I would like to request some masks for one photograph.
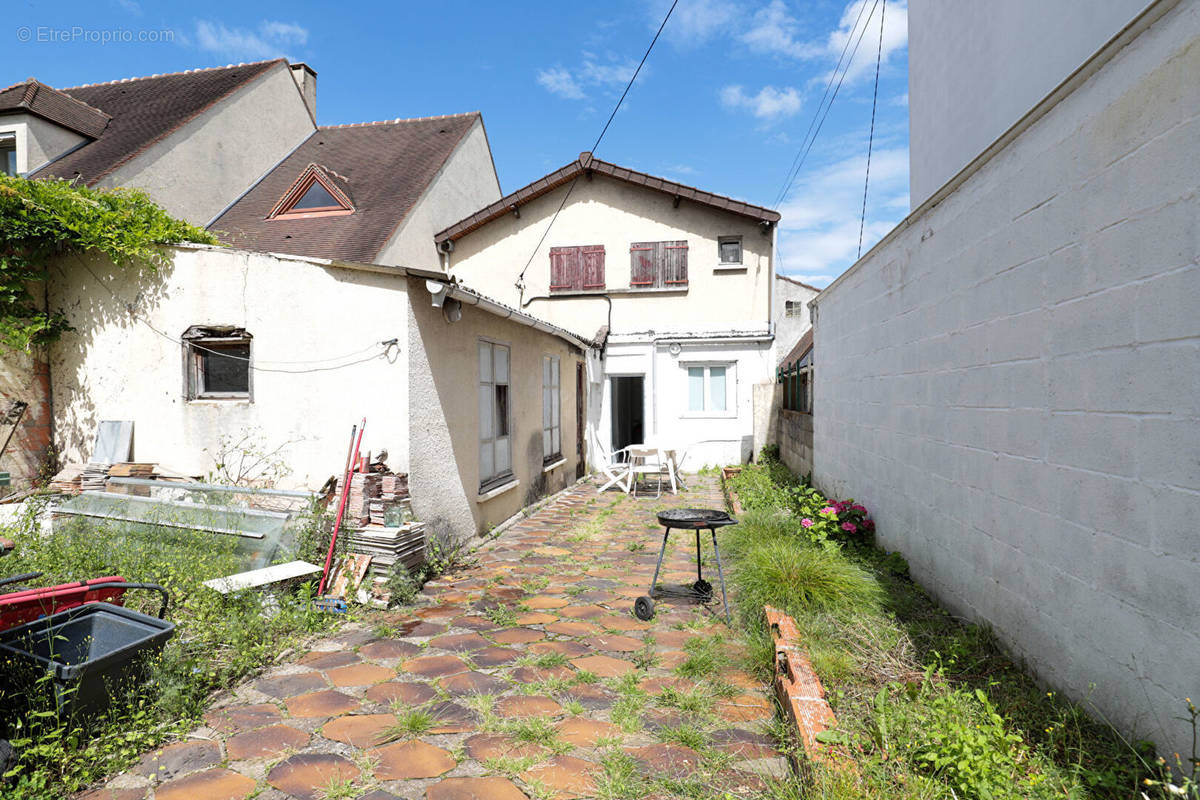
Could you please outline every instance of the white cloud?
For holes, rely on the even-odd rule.
[[[686,49],[704,44],[715,35],[729,30],[731,24],[741,13],[738,5],[730,0],[681,0],[663,30],[663,37],[678,47]],[[652,30],[657,30],[671,5],[671,0],[653,0],[647,4],[648,21]]]
[[[585,95],[582,89],[568,70],[559,66],[544,70],[539,70],[536,77],[537,83],[553,94],[568,99],[583,99]]]
[[[140,4],[135,0],[117,0],[117,4],[127,12],[135,16],[142,16],[143,12]]]
[[[779,209],[781,215],[779,245],[780,271],[805,274],[799,279],[823,287],[822,277],[837,276],[857,259],[866,157],[864,153],[829,164],[794,186],[788,198]],[[908,154],[904,148],[879,149],[872,155],[868,213],[863,239],[864,253],[901,220],[907,212]]]
[[[196,43],[202,49],[238,58],[262,59],[285,56],[287,48],[307,44],[308,30],[297,24],[278,21],[264,21],[254,30],[238,28],[228,28],[222,23],[199,19],[196,24]]]
[[[779,89],[772,86],[765,86],[757,94],[747,95],[740,85],[730,85],[720,90],[721,102],[728,108],[736,110],[749,110],[757,118],[770,121],[795,115],[803,107],[803,98],[797,89],[790,87]]]

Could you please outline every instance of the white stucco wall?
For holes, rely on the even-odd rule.
[[[1149,0],[1054,0],[1007,0],[998,3],[985,0],[910,0],[909,14],[910,207],[916,208],[1018,120],[1146,7]]]
[[[904,553],[915,577],[955,612],[990,624],[1040,679],[1095,707],[1118,726],[1155,739],[1165,752],[1190,753],[1191,733],[1180,721],[1184,697],[1200,695],[1200,338],[1200,47],[1200,2],[1185,0],[1140,35],[937,205],[908,220],[818,298],[815,336],[819,353],[815,387],[815,480],[826,492],[860,499],[877,519],[881,543]]]
[[[498,199],[501,193],[483,123],[480,117],[471,128],[380,253],[377,263],[423,268],[441,271],[443,267],[434,241],[434,234]]]
[[[99,181],[101,187],[123,186],[143,189],[171,214],[203,227],[316,129],[287,64],[280,63],[188,122]]]
[[[772,305],[773,318],[776,336],[774,352],[774,360],[777,364],[786,356],[812,326],[810,314],[806,304],[818,295],[818,290],[783,276],[776,276]],[[795,303],[798,307],[793,316],[787,316],[786,307],[788,301]]]
[[[17,170],[20,175],[40,167],[52,159],[61,155],[85,140],[80,134],[31,114],[12,114],[0,116],[0,133],[16,133],[16,150]]]
[[[221,248],[177,248],[173,265],[141,279],[98,259],[86,264],[70,258],[51,269],[51,306],[62,309],[76,330],[65,335],[51,350],[55,430],[67,461],[87,460],[99,420],[134,420],[134,460],[154,462],[184,474],[204,474],[213,467],[212,452],[222,435],[256,430],[270,447],[287,443],[282,453],[292,471],[281,485],[317,487],[344,468],[349,430],[365,416],[368,422],[362,450],[388,449],[391,468],[405,472],[408,464],[407,369],[407,285],[403,276],[323,266],[309,261]],[[253,401],[185,399],[180,344],[156,333],[150,326],[177,340],[191,324],[244,326],[253,336]],[[300,373],[264,371],[308,369],[345,364],[382,351],[375,343],[398,337],[401,351],[392,360],[376,359],[338,369]],[[143,322],[132,319],[128,305],[132,302]]]
[[[451,258],[451,272],[467,285],[510,305],[519,303],[515,281],[533,254],[525,279],[525,299],[549,295],[550,247],[604,244],[606,289],[589,296],[533,302],[524,310],[590,339],[602,325],[610,324],[607,302],[595,296],[607,293],[612,299],[611,328],[612,332],[724,330],[766,330],[769,318],[773,233],[763,234],[754,220],[685,201],[674,209],[671,196],[596,174],[592,179],[580,178],[541,247],[533,251],[566,191],[564,186],[520,207],[520,217],[509,214],[457,240]],[[685,240],[689,241],[687,290],[658,291],[630,290],[630,246],[633,242]],[[744,270],[723,270],[718,267],[717,237],[728,235],[742,236]]]

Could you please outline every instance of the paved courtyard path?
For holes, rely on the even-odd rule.
[[[788,770],[769,731],[774,710],[765,686],[742,669],[743,655],[714,607],[661,604],[652,623],[640,622],[631,613],[633,601],[648,588],[662,534],[654,512],[674,506],[722,507],[720,492],[713,478],[694,477],[691,490],[659,498],[633,498],[580,483],[479,548],[470,564],[425,586],[423,606],[379,614],[374,622],[355,622],[298,657],[239,687],[206,715],[206,725],[184,740],[148,754],[136,767],[83,796],[91,800],[214,800],[349,799],[504,800],[566,798],[754,797]],[[694,540],[681,531],[673,535],[662,581],[678,584],[694,580]]]

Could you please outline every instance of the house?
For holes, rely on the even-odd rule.
[[[436,234],[446,272],[465,285],[602,345],[581,378],[591,385],[586,424],[604,449],[619,449],[634,443],[655,442],[674,448],[689,468],[747,460],[753,449],[753,386],[773,380],[771,309],[776,212],[599,160],[585,152],[577,160],[483,207]]]
[[[777,274],[775,278],[773,298],[772,313],[775,324],[776,363],[782,365],[796,360],[791,354],[799,341],[812,327],[808,304],[821,292],[817,288],[785,275]]]
[[[833,496],[852,496],[871,509],[881,545],[904,554],[914,576],[954,613],[985,624],[1047,686],[1083,702],[1123,732],[1154,740],[1163,754],[1193,752],[1184,699],[1200,691],[1200,568],[1196,519],[1200,518],[1200,228],[1200,82],[1200,4],[1194,0],[973,4],[913,0],[909,6],[912,213],[815,299],[816,367],[812,440],[814,482]]]

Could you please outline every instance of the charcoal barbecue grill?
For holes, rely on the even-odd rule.
[[[672,597],[698,600],[703,603],[711,602],[713,595],[713,587],[702,575],[701,544],[700,535],[702,530],[709,530],[712,538],[722,592],[722,597],[727,623],[731,621],[721,561],[715,532],[716,528],[736,524],[737,520],[721,510],[689,508],[677,508],[657,513],[658,522],[664,526],[664,535],[655,571],[648,594],[637,598],[634,605],[635,615],[640,619],[648,621],[654,617],[655,598]],[[672,530],[695,530],[697,579],[690,587],[685,586],[677,588],[658,587],[658,580],[668,539]]]

